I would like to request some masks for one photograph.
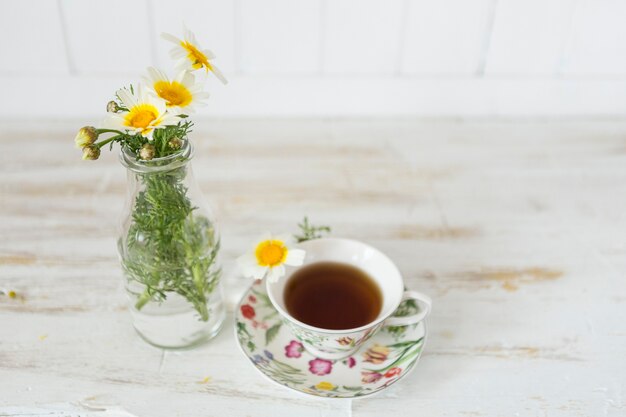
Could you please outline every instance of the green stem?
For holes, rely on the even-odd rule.
[[[146,303],[150,301],[152,297],[151,296],[150,294],[147,290],[143,292],[143,293],[137,300],[135,307],[139,311]]]
[[[95,145],[101,148],[107,144],[117,139],[118,138],[123,136],[122,134],[118,134],[120,135],[113,136],[104,140],[100,142],[95,143]]]
[[[124,133],[118,130],[110,129],[96,129],[96,130],[98,134],[107,133],[116,133],[119,135],[123,135]]]

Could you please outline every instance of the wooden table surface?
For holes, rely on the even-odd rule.
[[[282,121],[201,121],[193,135],[196,146],[194,167],[201,187],[218,212],[222,228],[224,280],[229,312],[224,330],[208,344],[191,351],[162,351],[144,343],[132,331],[115,246],[117,221],[125,195],[126,175],[115,154],[106,153],[98,162],[80,161],[80,151],[73,149],[73,135],[84,122],[69,123],[3,122],[0,127],[0,288],[17,291],[18,298],[0,297],[0,406],[76,402],[120,406],[141,417],[206,416],[529,416],[625,416],[626,408],[626,121],[499,122],[294,120]],[[242,356],[234,340],[232,310],[249,281],[237,275],[233,261],[261,231],[295,231],[295,225],[306,213],[314,222],[333,225],[334,235],[364,240],[380,248],[396,261],[408,285],[432,296],[434,305],[429,321],[430,339],[414,373],[379,395],[361,400],[322,400],[298,394],[267,382]]]

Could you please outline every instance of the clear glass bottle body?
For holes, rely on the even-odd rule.
[[[219,259],[220,241],[219,234],[213,213],[205,202],[193,175],[190,162],[193,154],[192,145],[185,140],[183,146],[177,154],[148,161],[137,160],[134,153],[123,149],[119,158],[128,171],[128,192],[126,205],[122,217],[118,245],[120,260],[126,280],[126,288],[129,299],[133,325],[142,338],[154,345],[167,348],[184,348],[207,341],[218,333],[223,323],[225,315],[221,283],[221,268]]]

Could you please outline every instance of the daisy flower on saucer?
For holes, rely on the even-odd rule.
[[[285,265],[292,266],[302,266],[306,254],[305,251],[294,247],[295,243],[293,237],[288,234],[283,234],[274,236],[270,233],[266,233],[258,239],[250,250],[238,258],[237,262],[244,276],[256,279],[261,279],[265,276],[271,282],[277,282],[281,277],[285,275]]]
[[[298,224],[299,234],[293,235],[287,234],[273,235],[268,232],[259,237],[247,252],[242,255],[237,259],[237,263],[243,275],[250,278],[259,279],[266,277],[271,282],[275,282],[285,275],[286,270],[285,265],[295,267],[303,265],[306,254],[304,250],[296,247],[297,244],[309,240],[320,238],[331,232],[331,228],[327,226],[317,226],[310,223],[308,217],[305,216],[302,222]]]

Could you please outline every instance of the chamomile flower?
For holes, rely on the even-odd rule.
[[[140,85],[134,94],[129,90],[124,88],[117,91],[117,95],[120,99],[123,105],[128,110],[109,114],[105,123],[108,127],[119,130],[139,133],[143,136],[151,140],[154,129],[176,124],[179,120],[175,115],[166,111],[166,104],[165,100],[150,94]]]
[[[185,27],[183,28],[184,36],[182,40],[168,33],[162,33],[162,38],[174,43],[176,45],[170,52],[171,57],[177,61],[176,67],[180,69],[196,70],[204,68],[207,72],[212,71],[220,81],[225,84],[228,82],[221,72],[211,61],[216,57],[210,50],[201,48],[193,32]]]
[[[291,244],[292,239],[290,235],[281,235],[273,237],[271,234],[267,233],[259,239],[252,249],[237,259],[238,264],[244,276],[260,279],[267,274],[267,279],[271,282],[275,282],[285,274],[285,265],[294,266],[301,266],[305,257],[305,250],[293,248]]]
[[[147,69],[148,75],[145,79],[149,89],[157,96],[165,100],[168,111],[175,114],[189,114],[195,112],[195,107],[204,105],[203,100],[208,98],[209,94],[202,91],[202,85],[196,82],[195,76],[187,70],[180,71],[174,79],[170,79],[163,71],[151,67]]]

